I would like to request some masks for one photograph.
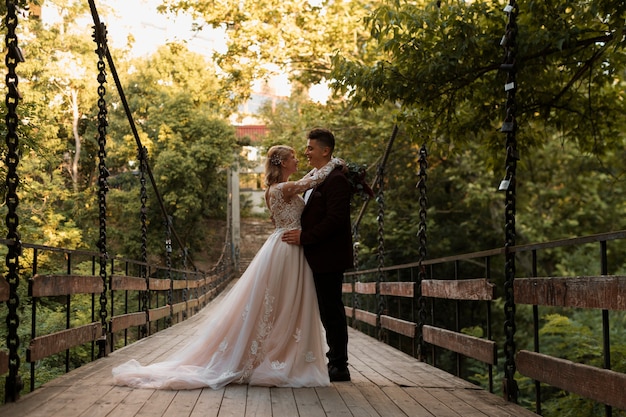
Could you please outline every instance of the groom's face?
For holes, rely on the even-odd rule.
[[[314,139],[308,139],[307,146],[305,151],[305,155],[308,161],[309,165],[318,169],[322,167],[328,162],[330,149]]]

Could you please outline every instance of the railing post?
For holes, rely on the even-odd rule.
[[[19,81],[15,71],[18,63],[24,61],[15,31],[18,22],[16,5],[14,1],[6,0],[7,13],[5,21],[7,32],[5,39],[5,44],[7,52],[5,60],[8,71],[6,78],[7,93],[6,98],[7,112],[5,118],[7,132],[6,136],[7,152],[5,161],[7,169],[6,178],[6,196],[5,201],[8,211],[6,215],[7,239],[13,241],[8,246],[8,251],[5,259],[8,270],[5,278],[9,285],[9,297],[7,301],[8,311],[6,321],[8,329],[6,339],[9,352],[9,373],[6,378],[5,393],[5,402],[15,402],[19,397],[24,384],[19,374],[20,362],[19,350],[20,341],[18,332],[19,324],[18,310],[20,302],[18,294],[19,280],[19,258],[21,254],[21,242],[18,230],[19,220],[17,213],[17,208],[19,200],[16,190],[19,183],[17,168],[19,161],[18,147],[19,139],[17,134],[18,116],[16,112],[20,97],[18,86]]]
[[[506,175],[498,189],[505,192],[505,281],[504,285],[505,299],[505,317],[504,330],[506,339],[504,348],[505,352],[504,379],[503,393],[506,400],[517,403],[518,393],[518,387],[515,378],[516,367],[515,362],[516,345],[514,340],[515,330],[515,306],[513,288],[513,284],[515,277],[515,253],[508,249],[515,246],[516,182],[516,167],[519,157],[517,148],[516,133],[517,126],[515,116],[516,68],[516,36],[518,30],[516,20],[518,12],[518,6],[515,0],[510,0],[504,11],[509,15],[505,33],[500,44],[505,48],[505,59],[500,69],[507,72],[507,78],[505,86],[506,96],[506,116],[501,131],[506,134]]]
[[[417,300],[418,315],[417,326],[417,358],[421,361],[425,361],[425,348],[423,338],[423,329],[426,319],[426,304],[425,299],[422,295],[421,288],[422,281],[426,278],[425,269],[422,264],[427,255],[427,225],[426,220],[428,200],[427,199],[427,189],[426,184],[428,176],[427,173],[428,163],[427,158],[428,154],[425,144],[420,149],[418,181],[416,186],[419,193],[419,213],[420,221],[417,235],[419,244],[418,248],[419,256],[419,269],[417,282],[414,292],[414,296]]]

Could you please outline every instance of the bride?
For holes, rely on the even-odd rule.
[[[300,194],[324,181],[330,172],[344,163],[335,157],[322,168],[297,181],[287,181],[296,170],[298,162],[293,148],[279,144],[269,149],[265,169],[265,200],[276,228],[259,251],[239,280],[202,325],[196,338],[165,361],[143,366],[133,359],[113,369],[114,384],[141,388],[164,389],[192,389],[206,387],[217,389],[231,383],[286,387],[326,386],[330,385],[325,356],[325,344],[312,272],[304,256],[302,247],[282,242],[281,236],[286,230],[300,229],[300,216],[305,204]]]

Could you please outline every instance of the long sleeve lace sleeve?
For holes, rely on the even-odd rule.
[[[291,181],[280,184],[282,187],[283,196],[287,197],[301,193],[322,183],[333,170],[343,164],[342,160],[338,158],[332,158],[325,166],[312,173],[309,173],[301,179],[297,181]]]

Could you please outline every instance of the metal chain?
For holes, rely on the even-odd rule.
[[[17,167],[19,163],[19,156],[18,151],[19,139],[17,133],[18,121],[17,108],[20,97],[18,89],[19,81],[16,72],[17,63],[24,61],[18,42],[16,31],[18,21],[16,4],[12,1],[6,1],[7,13],[5,21],[7,32],[5,40],[7,52],[5,60],[8,71],[6,77],[7,92],[6,97],[7,112],[5,119],[7,129],[6,138],[7,150],[6,161],[7,171],[6,182],[7,192],[5,202],[8,209],[6,217],[7,237],[12,243],[8,245],[8,252],[5,259],[7,268],[6,280],[9,285],[9,297],[7,301],[8,312],[6,320],[8,330],[6,338],[9,351],[9,373],[6,378],[5,395],[5,402],[16,402],[23,387],[23,383],[19,374],[20,362],[19,350],[20,341],[18,332],[19,324],[18,310],[20,302],[17,291],[19,286],[19,258],[21,254],[21,242],[18,230],[19,220],[17,213],[17,208],[19,200],[16,190],[19,183],[19,178],[17,174]]]
[[[506,175],[500,186],[500,190],[505,191],[505,281],[504,285],[505,297],[505,318],[504,329],[505,335],[504,396],[508,401],[517,402],[519,389],[515,377],[516,369],[515,360],[516,346],[514,337],[516,329],[515,320],[515,307],[513,287],[516,272],[515,265],[515,254],[507,249],[516,245],[515,217],[516,211],[516,169],[519,158],[517,149],[515,112],[516,108],[515,97],[516,87],[516,37],[518,30],[516,21],[518,13],[518,6],[515,0],[510,0],[504,11],[508,14],[508,20],[501,44],[505,51],[505,59],[500,69],[507,72],[507,78],[505,86],[506,96],[506,117],[501,129],[506,135]]]
[[[171,272],[172,262],[171,257],[172,251],[171,228],[172,221],[171,216],[167,216],[165,221],[164,221],[166,237],[165,241],[166,263],[167,268],[166,277],[170,283],[170,287],[167,294],[167,303],[170,307],[170,313],[166,320],[168,325],[171,325],[173,316],[172,298],[173,290],[173,283],[171,279]]]
[[[106,102],[104,98],[106,91],[106,68],[105,59],[107,46],[106,39],[107,30],[104,24],[94,25],[94,40],[97,45],[96,53],[98,54],[98,60],[97,67],[99,72],[97,78],[99,85],[97,91],[99,97],[97,102],[99,110],[98,117],[98,137],[99,149],[98,153],[99,159],[99,189],[98,193],[99,209],[99,240],[97,245],[100,251],[100,277],[102,278],[103,290],[100,296],[100,315],[102,330],[102,337],[99,343],[99,357],[106,357],[107,317],[107,264],[109,256],[107,252],[106,219],[107,212],[106,197],[108,190],[108,180],[109,172],[106,166],[106,137],[108,124]]]
[[[142,147],[138,154],[140,165],[140,199],[141,205],[140,212],[141,234],[141,258],[143,263],[147,263],[147,192],[146,185],[147,149],[146,147]],[[145,265],[141,267],[145,270]],[[143,273],[141,277],[145,276]]]
[[[147,155],[147,147],[141,147],[138,156],[140,164],[140,192],[141,210],[140,214],[141,230],[141,255],[142,257],[141,272],[140,276],[146,281],[146,288],[149,288],[149,280],[147,270],[147,191],[146,187]],[[141,292],[141,306],[143,312],[148,316],[149,312],[149,289]],[[143,338],[148,335],[148,324],[141,326],[140,330]]]
[[[385,264],[384,253],[385,255],[384,240],[384,167],[381,163],[378,170],[378,193],[376,197],[376,200],[378,204],[378,214],[377,218],[378,226],[378,272],[376,284],[376,294],[378,301],[377,327],[379,340],[383,340],[384,333],[380,321],[385,309],[384,297],[380,293],[380,285],[384,280],[384,273],[382,270]]]
[[[423,338],[423,327],[426,321],[426,301],[421,292],[421,284],[426,279],[425,268],[421,263],[426,259],[427,253],[427,225],[426,221],[428,200],[427,199],[427,189],[426,184],[428,176],[427,173],[428,163],[427,159],[428,153],[424,144],[420,149],[418,181],[416,187],[419,191],[419,213],[420,221],[417,235],[419,243],[418,252],[419,250],[419,267],[418,278],[415,290],[415,296],[417,299],[418,317],[417,330],[417,358],[422,361],[425,359],[425,348]]]

